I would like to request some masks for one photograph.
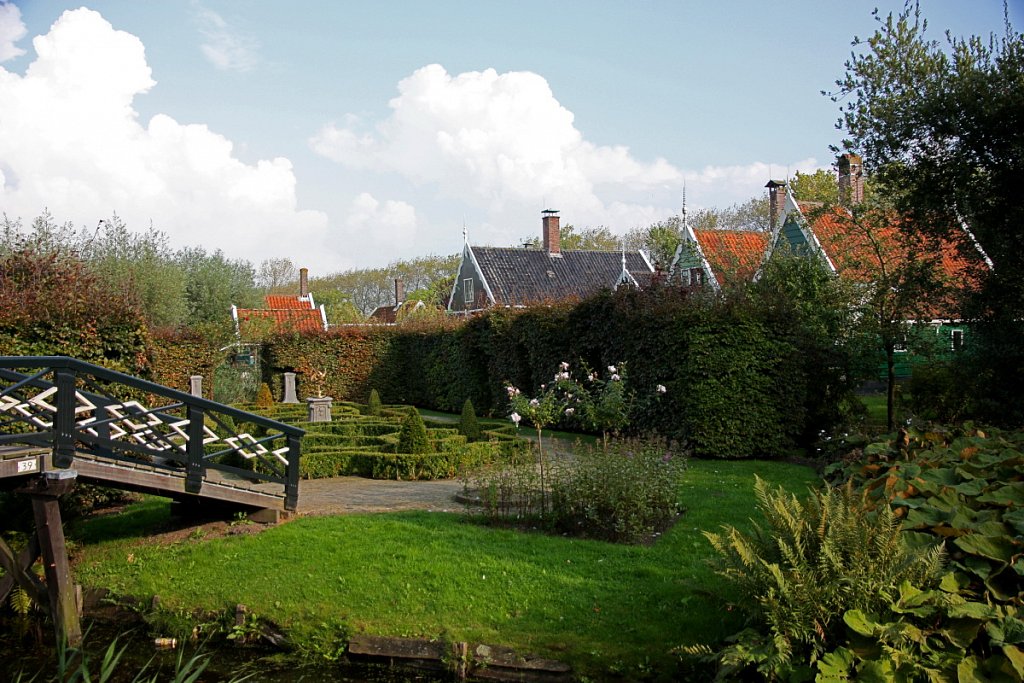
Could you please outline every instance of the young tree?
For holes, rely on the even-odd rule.
[[[185,322],[188,309],[185,294],[185,274],[176,262],[167,235],[151,227],[146,232],[136,233],[131,231],[115,213],[109,220],[102,221],[92,236],[82,236],[80,252],[91,268],[110,289],[132,289],[137,291],[149,324],[154,327],[178,327]]]
[[[945,278],[941,263],[946,245],[900,229],[897,215],[888,205],[872,200],[842,211],[828,204],[814,211],[830,214],[829,218],[842,226],[841,235],[833,250],[843,258],[835,260],[839,277],[853,284],[861,319],[861,330],[875,338],[885,360],[887,392],[887,428],[894,429],[896,380],[895,370],[897,349],[915,338],[913,320],[931,319],[937,316],[936,311],[946,311],[953,305],[951,294],[954,290]]]
[[[256,281],[257,286],[268,293],[281,293],[288,288],[297,290],[298,272],[291,259],[284,257],[272,257],[262,261],[257,272]]]
[[[901,224],[908,231],[947,236],[968,227],[995,266],[978,274],[983,286],[971,303],[975,316],[984,320],[983,336],[996,346],[990,352],[975,355],[980,365],[973,374],[999,412],[991,417],[1024,419],[1019,400],[1024,381],[1024,295],[1024,204],[1020,200],[1020,181],[1024,160],[1024,39],[1007,21],[1004,37],[948,37],[944,43],[928,38],[926,22],[917,3],[908,3],[903,12],[878,19],[878,29],[867,41],[853,40],[854,50],[831,98],[842,103],[838,126],[848,134],[843,147],[860,152],[879,186],[906,218]]]
[[[645,228],[632,228],[623,239],[626,248],[632,250],[643,250],[648,253],[654,265],[664,270],[668,268],[680,242],[680,231],[682,227],[682,220],[680,216],[672,216],[662,221],[659,221]]]
[[[790,181],[789,185],[794,197],[802,201],[819,202],[832,205],[838,201],[839,192],[837,179],[835,173],[822,169],[818,169],[812,174],[805,174],[798,171]]]

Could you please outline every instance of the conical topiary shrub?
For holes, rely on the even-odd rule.
[[[422,418],[415,409],[411,409],[408,415],[403,421],[399,436],[398,453],[411,454],[422,454],[429,453],[431,449],[425,425]]]
[[[379,394],[376,389],[372,389],[369,395],[367,407],[367,414],[371,416],[381,416],[382,404]]]
[[[459,427],[459,432],[470,441],[476,441],[480,439],[481,435],[481,430],[475,414],[475,410],[471,400],[467,399],[463,406]]]
[[[274,404],[272,393],[267,383],[262,383],[258,391],[255,402],[256,408],[265,410],[272,408]]]

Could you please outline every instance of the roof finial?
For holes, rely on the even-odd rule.
[[[468,231],[466,225],[465,214],[463,217],[463,231],[462,229],[465,244],[468,244]]]
[[[684,178],[683,184],[682,195],[681,217],[682,219],[682,227],[684,230],[687,226],[687,219],[686,196],[686,183]]]

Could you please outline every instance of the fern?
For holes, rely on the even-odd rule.
[[[10,592],[9,599],[9,603],[12,610],[20,616],[25,617],[31,612],[34,602],[31,596],[22,587],[16,587]]]
[[[870,613],[891,602],[904,580],[919,586],[936,586],[944,559],[941,545],[926,550],[912,550],[904,540],[900,521],[888,506],[878,506],[850,485],[813,492],[804,502],[780,488],[772,491],[759,477],[754,485],[755,497],[766,526],[756,525],[749,535],[727,526],[719,533],[704,533],[718,556],[717,572],[729,580],[740,595],[739,604],[761,630],[755,644],[750,639],[758,630],[748,630],[718,655],[720,664],[734,671],[746,657],[746,664],[764,675],[787,677],[813,664],[842,637],[842,614],[854,608]]]

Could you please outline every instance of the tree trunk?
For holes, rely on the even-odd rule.
[[[891,432],[894,428],[895,416],[895,392],[896,388],[895,365],[895,353],[893,344],[887,344],[885,349],[886,355],[887,383],[887,431]]]

